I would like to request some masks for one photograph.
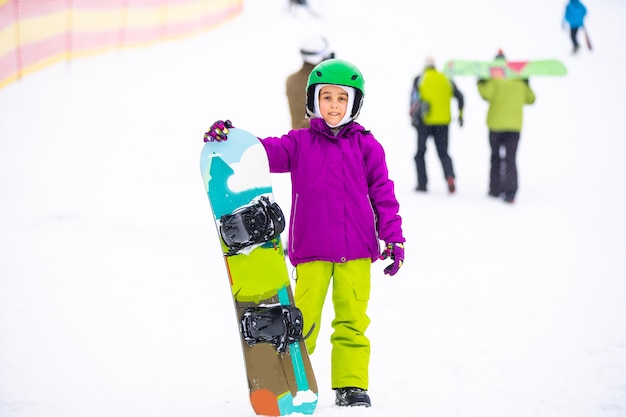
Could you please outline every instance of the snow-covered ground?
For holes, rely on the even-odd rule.
[[[312,357],[320,389],[317,416],[614,417],[626,416],[626,185],[624,128],[626,73],[626,4],[621,0],[588,0],[588,26],[595,49],[571,57],[568,33],[560,27],[565,1],[494,1],[310,0],[321,17],[286,12],[286,0],[246,1],[243,15],[199,37],[58,64],[0,90],[0,417],[82,417],[251,416],[237,330],[226,277],[199,170],[202,135],[211,122],[224,117],[262,137],[287,132],[289,121],[283,81],[300,66],[299,42],[312,33],[326,34],[339,57],[355,62],[366,78],[366,100],[359,121],[384,144],[400,201],[407,242],[406,264],[395,278],[382,275],[383,262],[374,263],[370,316],[372,409],[338,409],[329,384],[331,310],[327,310],[318,349]],[[448,196],[432,143],[427,154],[430,193],[415,194],[415,134],[407,114],[410,85],[427,55],[433,55],[440,66],[449,58],[490,59],[500,47],[510,59],[560,58],[570,70],[566,77],[531,79],[538,101],[527,108],[518,157],[520,189],[514,206],[487,197],[489,160],[485,109],[472,77],[455,79],[466,98],[465,127],[451,126],[451,153],[456,167],[458,192]],[[274,176],[277,201],[288,211],[290,191],[287,176]]]

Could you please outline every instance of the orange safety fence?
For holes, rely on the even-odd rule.
[[[0,89],[28,74],[60,61],[103,52],[114,48],[145,45],[158,41],[189,36],[211,28],[240,13],[243,7],[243,0],[0,0]]]

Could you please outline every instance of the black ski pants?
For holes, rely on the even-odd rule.
[[[427,148],[427,140],[429,136],[433,136],[438,155],[441,162],[445,180],[449,177],[455,178],[452,161],[448,153],[448,147],[449,139],[448,137],[449,125],[427,125],[422,122],[416,127],[418,139],[417,153],[415,157],[418,187],[425,189],[428,181],[425,163],[425,155]]]
[[[498,195],[503,193],[508,197],[513,198],[517,192],[518,186],[518,176],[516,162],[516,154],[521,132],[499,132],[489,131],[489,137],[491,152],[491,161],[489,193],[493,195]]]
[[[574,49],[575,50],[577,50],[579,47],[579,43],[577,38],[577,34],[579,30],[579,28],[577,27],[571,27],[570,30],[570,37],[572,41]]]

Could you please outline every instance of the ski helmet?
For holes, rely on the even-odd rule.
[[[306,108],[307,116],[312,117],[315,113],[315,86],[319,84],[329,84],[352,87],[355,92],[354,102],[350,113],[350,117],[355,120],[358,115],[362,105],[364,94],[364,80],[360,71],[352,64],[347,61],[339,59],[329,59],[318,64],[311,72],[309,76],[307,85]]]
[[[323,37],[314,37],[304,41],[301,45],[300,51],[303,61],[313,65],[316,65],[325,60],[332,57],[335,54],[329,51],[329,46],[327,40]]]

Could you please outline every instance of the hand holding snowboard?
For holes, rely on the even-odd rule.
[[[230,120],[223,121],[219,120],[212,124],[208,131],[204,135],[204,142],[223,141],[227,140],[227,136],[229,132],[229,129],[234,128]]]

